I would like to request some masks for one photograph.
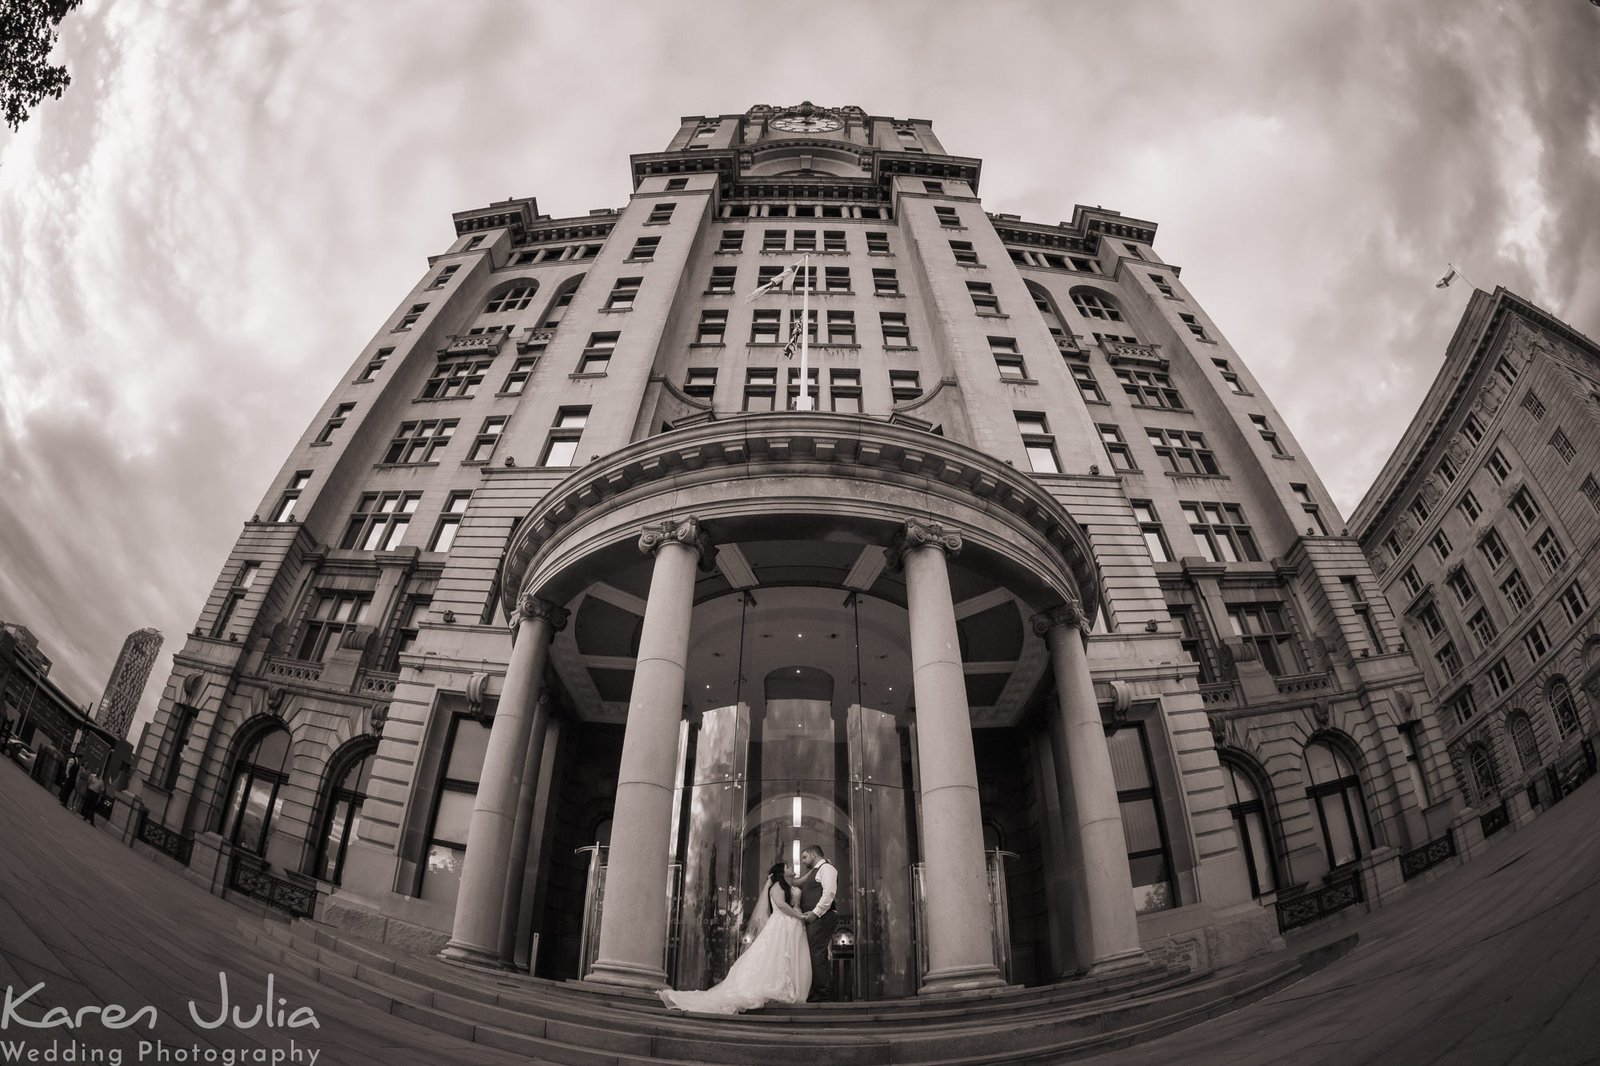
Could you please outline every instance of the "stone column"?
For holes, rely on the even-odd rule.
[[[620,766],[596,962],[586,980],[647,988],[665,987],[666,890],[670,827],[696,567],[709,561],[712,550],[696,519],[691,518],[647,528],[639,539],[640,550],[655,557],[638,652]]]
[[[500,936],[508,862],[513,850],[513,832],[534,716],[552,637],[566,623],[567,611],[529,594],[518,605],[515,642],[495,714],[469,829],[451,939],[440,957],[500,967]]]
[[[906,580],[917,735],[926,900],[925,919],[929,966],[919,993],[956,991],[1004,985],[994,959],[991,915],[973,741],[946,557],[961,550],[961,538],[935,524],[908,520],[896,546]]]
[[[1059,700],[1053,709],[1051,727],[1058,779],[1070,792],[1063,802],[1074,813],[1077,854],[1071,858],[1082,884],[1074,896],[1074,937],[1078,964],[1090,976],[1146,963],[1140,943],[1125,840],[1110,758],[1085,650],[1089,620],[1075,601],[1033,618],[1034,631],[1045,638],[1050,650]]]
[[[550,719],[550,693],[540,692],[535,704],[520,782],[520,790],[512,827],[511,848],[506,867],[499,944],[500,965],[515,969],[516,944],[518,931],[518,912],[521,904],[532,829],[532,816],[540,779],[539,770],[543,757],[545,739]]]

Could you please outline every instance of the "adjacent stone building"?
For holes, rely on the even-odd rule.
[[[745,917],[769,863],[820,843],[841,871],[840,914],[856,939],[856,993],[869,999],[1058,978],[1163,960],[1218,965],[1275,944],[1274,900],[1334,877],[1364,876],[1448,822],[1453,781],[1425,688],[1378,582],[1280,414],[1156,245],[1156,224],[1082,205],[1057,224],[984,211],[978,159],[948,153],[929,122],[806,105],[682,119],[663,149],[631,158],[631,195],[621,208],[551,218],[529,197],[456,214],[454,236],[335,386],[242,532],[169,678],[138,766],[150,822],[194,838],[193,875],[225,887],[239,870],[318,890],[320,916],[386,939],[562,978],[694,988],[717,979],[737,955]]]
[[[1470,800],[1493,827],[1546,807],[1594,770],[1595,704],[1600,692],[1600,630],[1593,606],[1600,593],[1600,489],[1596,419],[1600,396],[1600,346],[1503,287],[1474,292],[1424,402],[1351,521],[1436,698],[1450,758]]]

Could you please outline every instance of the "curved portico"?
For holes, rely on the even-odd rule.
[[[643,987],[663,986],[669,914],[663,879],[680,840],[691,875],[706,865],[694,835],[712,796],[747,789],[715,844],[767,853],[780,842],[772,814],[793,794],[794,834],[814,824],[845,848],[892,856],[891,866],[906,867],[912,842],[921,858],[919,992],[952,991],[1002,984],[988,923],[989,897],[972,730],[976,716],[1002,721],[1030,699],[1054,667],[1064,808],[1077,814],[1075,869],[1086,872],[1078,910],[1080,963],[1091,970],[1139,956],[1127,866],[1079,625],[1096,610],[1099,577],[1083,530],[1042,487],[1007,464],[931,433],[861,417],[772,413],[713,421],[638,442],[576,472],[552,490],[519,524],[509,544],[501,580],[510,617],[530,598],[571,612],[575,622],[549,656],[578,703],[625,725],[597,950],[587,979]],[[498,943],[485,915],[508,914],[504,843],[481,847],[474,817],[457,906],[455,953],[480,958]],[[897,901],[911,870],[861,869],[857,890],[883,912],[861,918],[892,954],[910,935]],[[531,711],[501,705],[492,727],[487,765],[523,766]],[[513,811],[530,783],[508,773],[485,777],[479,807]],[[512,660],[504,692],[537,698],[537,680],[512,676],[544,667],[532,650]],[[627,634],[583,669],[584,642],[625,615]],[[684,773],[684,721],[693,721],[701,756]],[[997,663],[965,663],[961,645],[979,643]],[[1023,641],[1025,621],[1036,615],[1047,642]],[[734,769],[713,767],[717,743],[736,755]],[[881,754],[898,743],[916,754],[904,765]],[[980,611],[986,625],[959,631],[958,616]],[[887,847],[857,840],[890,828]],[[699,821],[681,832],[678,815],[691,809]],[[625,705],[615,679],[632,673]]]

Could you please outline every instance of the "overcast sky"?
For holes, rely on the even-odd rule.
[[[489,3],[90,0],[64,22],[60,49],[74,83],[0,146],[0,617],[30,626],[56,662],[56,678],[80,703],[96,700],[125,633],[152,624],[168,637],[141,709],[145,719],[232,543],[323,398],[452,234],[450,212],[529,195],[555,217],[623,205],[629,192],[628,153],[662,150],[682,115],[739,113],[756,103],[858,105],[872,114],[930,119],[949,152],[982,157],[984,206],[1046,223],[1069,218],[1074,203],[1100,204],[1160,224],[1157,246],[1264,384],[1345,513],[1359,500],[1430,383],[1470,289],[1433,287],[1451,260],[1484,289],[1503,284],[1600,337],[1600,9],[1586,0],[1165,3]]]

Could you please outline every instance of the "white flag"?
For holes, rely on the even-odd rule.
[[[1444,277],[1436,283],[1436,288],[1445,288],[1449,286],[1458,275],[1456,270],[1451,266]]]
[[[745,302],[750,302],[763,295],[781,288],[796,275],[796,265],[790,265],[769,281],[762,285],[745,297]]]

